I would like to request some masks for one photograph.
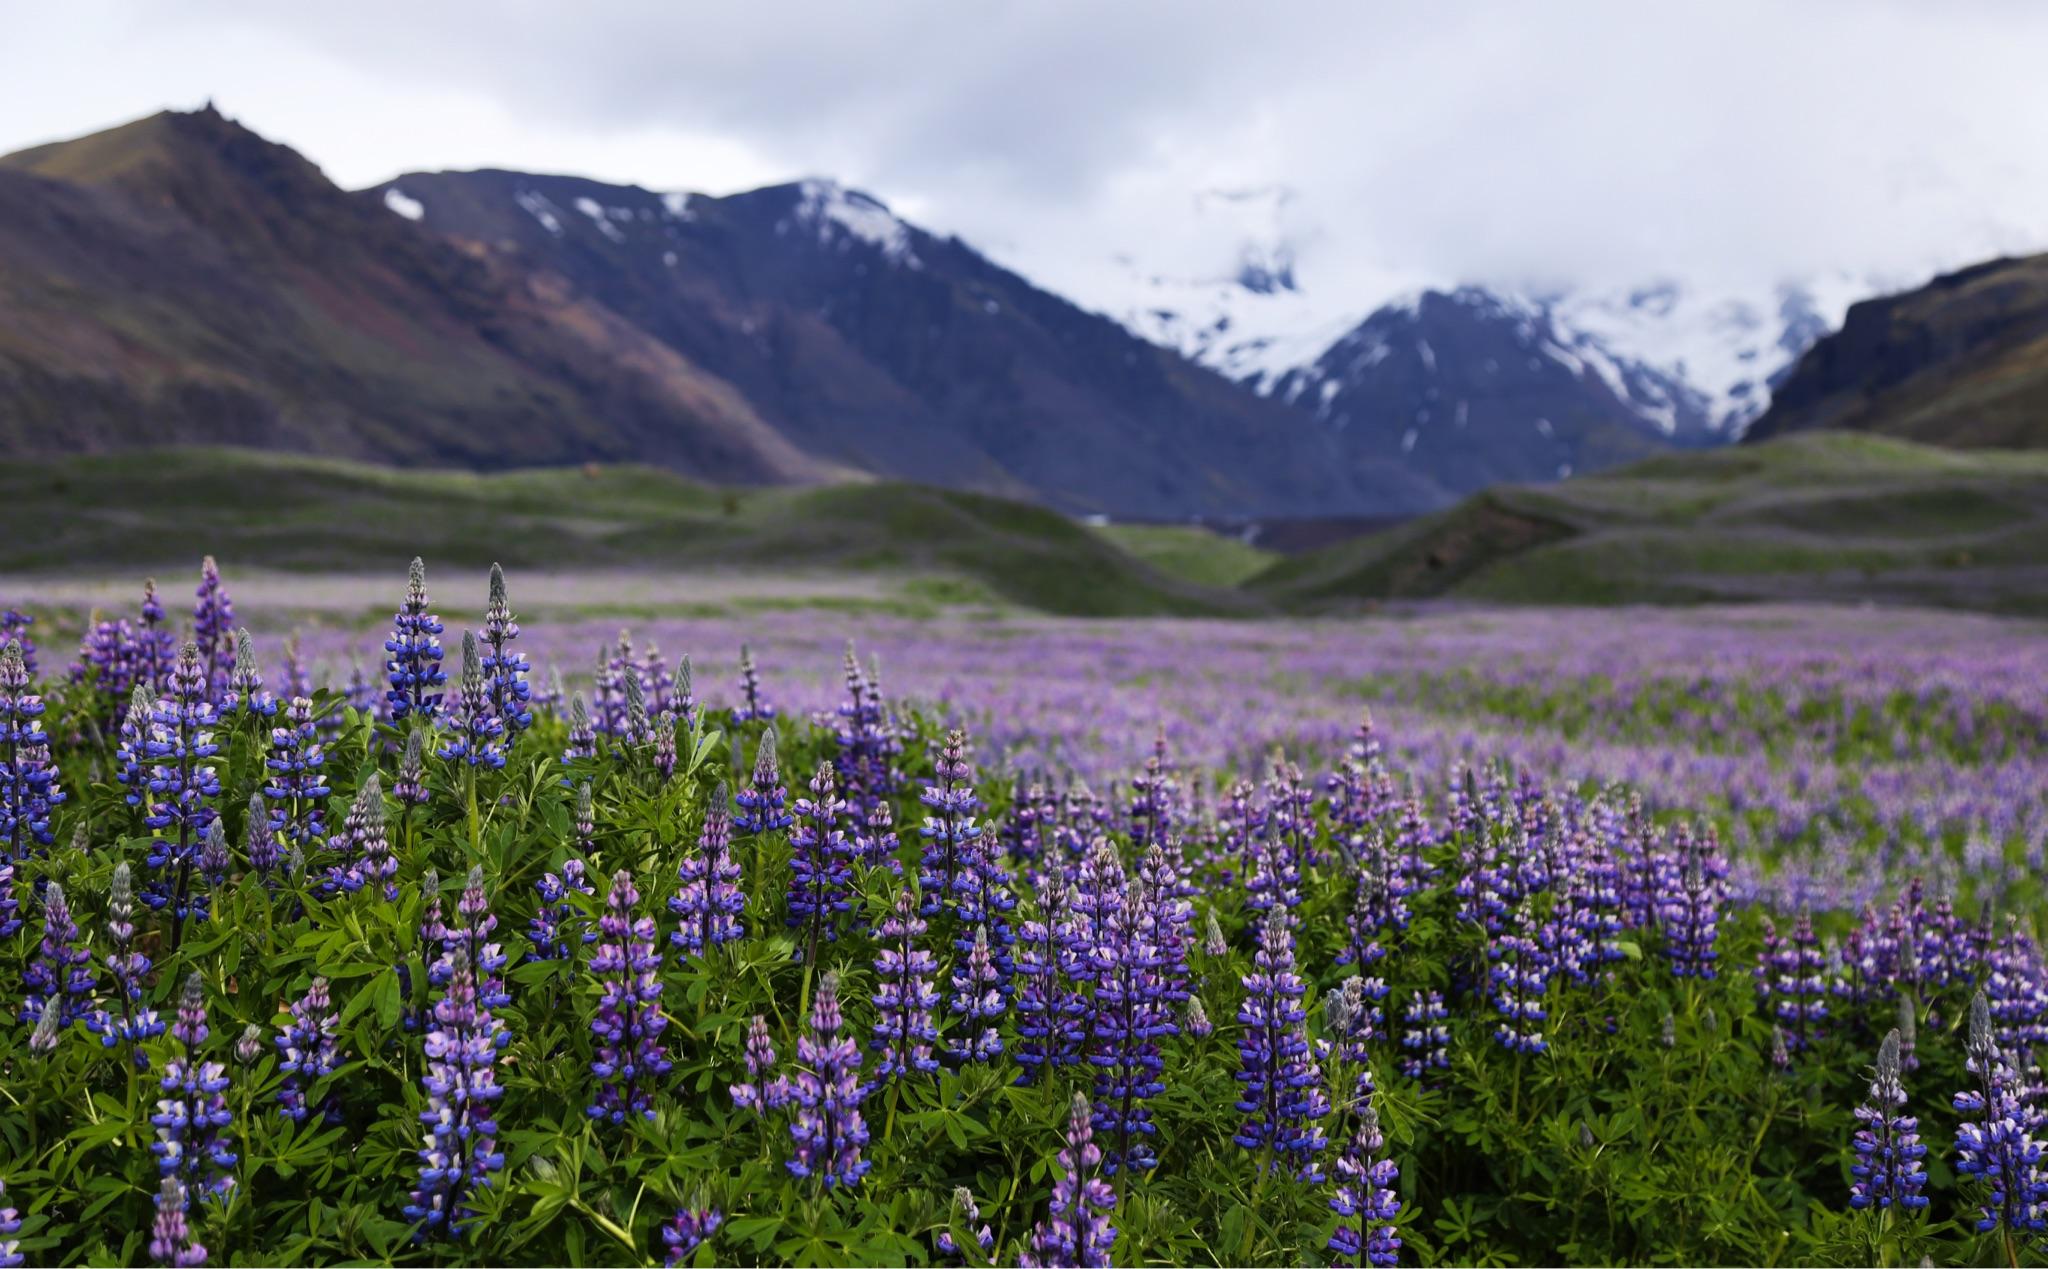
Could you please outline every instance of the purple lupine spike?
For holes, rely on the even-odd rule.
[[[388,715],[393,723],[416,717],[431,727],[442,713],[442,690],[447,680],[442,667],[443,653],[439,638],[445,627],[433,613],[425,584],[424,560],[416,556],[409,565],[406,595],[393,620],[393,635],[385,641]]]
[[[204,699],[219,703],[230,689],[230,681],[237,664],[234,609],[213,556],[204,557],[193,613],[193,641],[198,647],[204,684]]]
[[[667,662],[654,641],[650,639],[640,660],[637,676],[650,714],[676,712],[674,702],[677,679],[669,671]]]
[[[148,804],[152,762],[148,751],[155,700],[144,686],[138,684],[131,693],[127,710],[120,723],[116,753],[117,781],[125,791],[123,800],[130,807],[138,808],[145,817],[151,812]]]
[[[210,890],[216,891],[225,886],[232,864],[232,856],[227,841],[223,821],[217,818],[207,825],[199,854],[199,870]]]
[[[933,1015],[940,999],[933,980],[938,967],[932,951],[918,946],[918,939],[926,933],[928,925],[918,914],[914,893],[906,886],[898,891],[891,914],[878,926],[874,1003],[877,1019],[869,1048],[880,1055],[876,1073],[877,1082],[907,1079],[934,1071],[940,1065],[933,1054],[938,1034]]]
[[[1402,1053],[1401,1072],[1409,1080],[1423,1081],[1431,1070],[1449,1069],[1447,1011],[1441,994],[1434,990],[1425,993],[1419,990],[1411,993],[1410,1002],[1401,1013],[1405,1025],[1401,1040]]]
[[[450,939],[442,953],[446,987],[434,1005],[434,1024],[426,1036],[426,1069],[419,1078],[427,1099],[419,1121],[426,1125],[426,1144],[420,1148],[420,1178],[402,1215],[419,1227],[415,1238],[461,1238],[474,1217],[473,1198],[507,1163],[498,1146],[498,1121],[491,1108],[505,1093],[498,1080],[498,1055],[513,1037],[485,1001],[476,967],[462,939]]]
[[[478,1002],[486,1011],[502,1008],[510,1003],[510,997],[500,973],[507,960],[499,945],[488,940],[498,921],[491,911],[483,880],[482,867],[471,867],[456,905],[456,922],[441,928],[442,960],[429,970],[429,983],[439,986],[449,981],[451,961],[460,958],[473,969]]]
[[[660,953],[655,921],[652,916],[634,915],[640,896],[627,869],[615,873],[603,912],[599,919],[597,949],[590,963],[591,974],[602,984],[598,1010],[590,1025],[598,1040],[591,1071],[599,1081],[598,1093],[586,1113],[618,1125],[630,1114],[653,1120],[653,1087],[673,1067],[663,1050],[661,1036],[667,1024],[661,1009]]]
[[[188,1214],[190,1203],[188,1187],[175,1176],[164,1176],[155,1199],[156,1209],[151,1228],[149,1251],[156,1263],[181,1269],[206,1265],[209,1252],[190,1228]]]
[[[698,703],[694,695],[694,673],[690,656],[686,653],[680,658],[668,701],[670,711],[675,714],[682,729],[686,732],[694,731],[699,721]]]
[[[426,733],[424,729],[416,728],[409,731],[397,771],[393,792],[404,812],[411,807],[427,805],[431,796],[427,781],[424,750]]]
[[[951,978],[952,991],[948,1004],[948,1014],[963,1020],[948,1056],[956,1062],[991,1062],[1002,1053],[1003,1043],[999,1028],[1006,1004],[985,928],[977,927],[968,955],[955,965]]]
[[[731,818],[726,787],[721,783],[715,790],[706,812],[696,851],[687,851],[679,866],[680,890],[668,902],[669,910],[679,918],[678,928],[670,936],[672,944],[690,953],[703,954],[710,949],[742,937],[745,896],[740,884],[743,871],[731,852]]]
[[[341,1069],[344,1059],[338,1043],[339,1019],[332,1006],[327,979],[314,978],[305,996],[290,1006],[291,1021],[275,1039],[285,1080],[278,1094],[281,1115],[298,1124],[309,1118],[308,1093],[314,1084]],[[337,1124],[343,1121],[338,1097],[330,1093],[320,1108],[325,1123]]]
[[[459,687],[454,706],[446,711],[453,726],[447,730],[448,739],[436,752],[445,760],[464,763],[473,768],[501,769],[505,764],[503,738],[506,726],[492,706],[477,641],[472,631],[463,633]]]
[[[827,1190],[857,1185],[872,1166],[860,1153],[870,1138],[859,1107],[865,1093],[860,1078],[860,1050],[853,1038],[845,1033],[838,998],[838,974],[825,973],[813,1002],[809,1030],[798,1041],[797,1069],[789,1084],[789,1099],[794,1108],[790,1127],[795,1156],[786,1162],[790,1173],[798,1178],[815,1178]]]
[[[331,791],[325,776],[326,751],[317,734],[312,700],[298,695],[285,707],[281,723],[270,730],[270,753],[265,757],[266,781],[261,793],[268,799],[270,832],[276,839],[315,850],[324,845],[327,834],[326,803]]]
[[[245,1026],[232,1051],[237,1062],[244,1067],[252,1065],[262,1053],[262,1030],[254,1023]]]
[[[835,738],[840,749],[835,764],[855,816],[863,821],[876,803],[891,798],[901,783],[895,760],[902,750],[901,733],[883,701],[878,662],[865,671],[859,665],[850,642],[845,655],[846,697],[838,708],[839,720]]]
[[[591,855],[595,848],[595,831],[594,794],[591,782],[585,779],[578,787],[573,825],[577,850],[585,856]]]
[[[736,726],[755,721],[772,722],[776,715],[775,707],[767,699],[762,691],[760,677],[749,647],[743,642],[740,649],[739,668],[741,702],[731,710],[731,723]]]
[[[0,939],[11,938],[21,927],[20,902],[15,893],[16,865],[0,852]]]
[[[1818,1026],[1828,1017],[1827,983],[1823,973],[1825,962],[1809,914],[1802,912],[1789,937],[1780,937],[1769,917],[1763,918],[1763,949],[1754,973],[1759,1001],[1777,1022],[1786,1027],[1789,1052],[1802,1052],[1823,1035]]]
[[[639,683],[638,670],[629,631],[621,629],[615,646],[609,645],[600,650],[593,682],[595,731],[609,736],[624,736],[628,734],[627,682]]]
[[[561,758],[562,763],[567,764],[594,758],[596,754],[596,727],[592,719],[586,699],[580,692],[571,697],[570,720],[567,743]]]
[[[779,772],[777,731],[772,725],[764,730],[757,748],[749,782],[738,790],[734,799],[739,809],[734,816],[734,828],[741,833],[755,836],[788,828],[794,821],[786,811],[787,793]]]
[[[170,694],[177,653],[176,638],[166,623],[166,612],[160,600],[155,579],[145,579],[143,598],[140,605],[136,655],[136,686],[147,689],[150,699]]]
[[[652,726],[644,681],[635,674],[629,673],[624,679],[625,721],[617,739],[621,749],[630,759],[632,751],[648,744],[652,738]]]
[[[144,901],[155,911],[169,910],[173,919],[171,949],[179,946],[185,922],[208,920],[208,896],[193,891],[191,880],[207,826],[218,818],[212,802],[222,792],[217,772],[207,760],[219,753],[213,732],[216,719],[197,645],[189,642],[181,649],[172,694],[154,705],[145,749],[150,765],[147,786],[151,806],[143,824],[156,833],[146,863],[158,875],[144,891]]]
[[[337,839],[342,845],[343,862],[329,869],[329,888],[347,893],[355,893],[367,887],[381,892],[387,901],[396,901],[399,892],[396,881],[399,865],[389,840],[386,812],[379,773],[373,770],[364,778]]]
[[[171,1035],[182,1046],[179,1054],[166,1061],[156,1113],[150,1116],[158,1137],[151,1147],[161,1175],[179,1180],[188,1190],[211,1196],[224,1196],[232,1186],[238,1157],[233,1151],[233,1139],[228,1130],[233,1120],[225,1095],[228,1084],[224,1064],[200,1059],[200,1048],[208,1037],[203,980],[195,971],[185,981]]]
[[[796,822],[789,835],[792,852],[792,874],[787,893],[788,926],[805,930],[805,962],[816,966],[821,943],[838,939],[838,917],[850,909],[849,890],[853,878],[848,862],[851,849],[838,825],[848,807],[836,794],[834,773],[830,764],[821,764],[809,785],[811,797],[798,799],[793,809]]]
[[[1361,1263],[1376,1266],[1397,1266],[1402,1243],[1396,1222],[1402,1205],[1398,1193],[1398,1164],[1380,1154],[1386,1146],[1375,1109],[1368,1103],[1359,1110],[1359,1129],[1335,1162],[1336,1189],[1328,1204],[1342,1218],[1326,1245],[1337,1263]]]
[[[246,712],[254,716],[267,718],[276,714],[278,703],[275,694],[265,691],[252,638],[245,627],[234,631],[235,654],[232,668],[228,673],[227,690],[221,695],[219,711],[224,717]]]
[[[994,1235],[990,1226],[984,1222],[977,1231],[974,1224],[981,1220],[981,1214],[970,1190],[963,1186],[953,1190],[953,1209],[957,1213],[961,1229],[969,1231],[985,1257],[994,1249]],[[940,1230],[935,1237],[935,1249],[941,1257],[957,1260],[961,1257],[961,1250],[949,1230]]]
[[[529,681],[530,667],[524,654],[511,650],[511,645],[521,630],[510,610],[502,567],[494,562],[490,573],[483,641],[485,648],[481,666],[486,685],[486,694],[491,711],[503,723],[505,744],[509,745],[532,724],[532,689]]]
[[[788,1082],[780,1077],[770,1078],[779,1060],[763,1015],[755,1015],[750,1023],[743,1052],[748,1081],[730,1085],[729,1090],[736,1108],[753,1111],[759,1117],[785,1105],[790,1094]]]
[[[1020,981],[1015,1002],[1019,1040],[1015,1057],[1023,1070],[1019,1083],[1037,1083],[1051,1077],[1056,1069],[1080,1063],[1090,1014],[1088,1003],[1076,987],[1080,959],[1087,955],[1075,919],[1076,889],[1056,881],[1038,890],[1039,904],[1035,917],[1023,925],[1015,959],[1015,972]]]
[[[32,669],[18,638],[0,649],[0,834],[8,858],[17,861],[26,858],[32,846],[54,844],[50,823],[51,809],[66,800],[51,760],[49,742],[41,721],[45,708],[42,697],[33,691]]]
[[[1678,868],[1667,870],[1660,882],[1657,901],[1658,924],[1665,934],[1665,950],[1675,977],[1716,978],[1718,915],[1721,865],[1714,836],[1710,830],[1700,834],[1685,834],[1680,842]]]
[[[1542,1053],[1549,1047],[1542,1028],[1549,1015],[1544,1001],[1556,964],[1539,931],[1531,897],[1524,897],[1505,913],[1487,944],[1488,978],[1492,1003],[1500,1017],[1494,1036],[1502,1046],[1514,1052]]]
[[[535,886],[541,901],[529,924],[529,961],[554,960],[570,961],[573,974],[576,947],[596,941],[595,930],[582,930],[579,936],[575,927],[582,923],[582,909],[567,897],[573,892],[591,898],[595,893],[594,884],[588,879],[586,865],[579,859],[569,858],[558,871],[545,872]]]
[[[1322,1175],[1317,1161],[1326,1141],[1319,1121],[1329,1110],[1319,1069],[1311,1059],[1301,999],[1306,987],[1295,971],[1293,945],[1284,910],[1276,907],[1265,917],[1253,971],[1240,978],[1247,995],[1236,1016],[1245,1029],[1239,1044],[1241,1063],[1237,1078],[1244,1087],[1236,1107],[1248,1117],[1232,1139],[1248,1150],[1265,1149],[1274,1169],[1289,1165],[1301,1180],[1319,1181]]]
[[[68,670],[69,682],[87,690],[95,703],[90,710],[95,728],[103,735],[113,735],[121,722],[121,713],[138,682],[140,645],[130,624],[124,619],[107,619],[96,610],[81,641],[77,657]]]
[[[1093,1142],[1089,1100],[1077,1091],[1072,1100],[1065,1143],[1058,1157],[1060,1176],[1054,1185],[1046,1218],[1036,1225],[1020,1263],[1029,1266],[1105,1267],[1111,1264],[1110,1253],[1117,1233],[1109,1218],[1116,1205],[1116,1193],[1099,1171],[1102,1156]]]
[[[1094,1128],[1109,1141],[1103,1157],[1106,1172],[1150,1170],[1157,1162],[1149,1140],[1157,1133],[1146,1104],[1163,1090],[1161,1039],[1177,1033],[1173,995],[1159,970],[1160,957],[1151,933],[1142,881],[1133,880],[1120,902],[1097,905],[1099,919],[1088,954],[1088,975],[1095,987],[1087,1056],[1095,1069]]]
[[[1364,969],[1388,954],[1383,941],[1407,929],[1410,917],[1407,899],[1412,890],[1401,870],[1386,829],[1376,823],[1357,835],[1353,846],[1356,856],[1353,906],[1346,916],[1349,939],[1336,957],[1338,965],[1355,964]]]
[[[58,1023],[61,1011],[45,1008],[36,1019],[28,1043],[29,1052],[37,1058],[47,1058],[53,1055],[61,1043],[62,1037]]]
[[[652,725],[654,738],[653,765],[662,784],[672,781],[679,759],[678,732],[677,716],[671,711],[663,710],[656,717]]]
[[[10,1205],[0,1206],[0,1269],[15,1269],[25,1263],[15,1236],[19,1234],[22,1223],[18,1210]],[[4,1203],[6,1192],[4,1181],[0,1181],[0,1203]]]
[[[2037,1234],[2048,1228],[2048,1179],[2041,1171],[2043,1145],[2036,1135],[2036,1112],[2024,1102],[2019,1079],[1999,1047],[1986,994],[1979,990],[1972,1001],[1965,1067],[1975,1079],[1973,1088],[1954,1094],[1953,1107],[1963,1118],[1957,1129],[1955,1171],[1974,1180],[1982,1192],[1981,1214],[1975,1227],[1981,1234],[2003,1229],[2013,1236]]]
[[[271,875],[281,864],[278,846],[278,837],[272,826],[270,810],[261,791],[251,792],[245,819],[244,849],[252,869],[268,883]]]
[[[1882,1043],[1867,1101],[1854,1111],[1860,1126],[1854,1134],[1850,1206],[1855,1209],[1896,1207],[1908,1212],[1925,1208],[1930,1200],[1921,1192],[1929,1177],[1920,1163],[1927,1149],[1919,1140],[1917,1118],[1901,1114],[1908,1100],[1902,1081],[1900,1032],[1892,1030]]]
[[[973,788],[973,768],[966,758],[964,733],[956,729],[951,731],[934,761],[935,783],[924,788],[919,799],[929,812],[918,832],[925,842],[920,863],[919,884],[924,896],[924,915],[931,916],[956,909],[962,889],[972,889],[972,847],[983,831],[973,817],[983,807]]]
[[[23,973],[25,1000],[19,1016],[23,1022],[35,1023],[54,1006],[56,1028],[66,1028],[89,1013],[89,1000],[96,983],[90,951],[80,943],[80,933],[62,886],[54,881],[45,884],[43,898],[43,934],[34,956]]]
[[[1181,874],[1167,850],[1156,844],[1145,849],[1138,868],[1139,895],[1136,911],[1151,949],[1148,959],[1160,980],[1161,999],[1175,1006],[1188,1000],[1190,979],[1189,948],[1192,942],[1193,905],[1181,895]]]
[[[903,866],[897,855],[900,843],[894,828],[894,810],[887,802],[879,802],[869,811],[864,824],[856,835],[854,855],[865,868],[887,868],[893,875],[903,875]]]
[[[665,1250],[665,1264],[669,1266],[681,1266],[711,1237],[723,1222],[723,1215],[717,1208],[678,1209],[671,1220],[663,1224],[661,1232]]]

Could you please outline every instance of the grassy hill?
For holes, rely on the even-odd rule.
[[[658,470],[631,466],[564,468],[493,474],[388,469],[342,461],[250,451],[195,448],[54,459],[16,459],[0,467],[0,572],[41,574],[187,569],[205,552],[238,566],[350,572],[384,568],[399,574],[414,553],[438,565],[555,569],[852,571],[918,580],[922,594],[963,602],[995,602],[1075,615],[1212,614],[1251,611],[1260,601],[1226,589],[1204,586],[1150,565],[1059,513],[997,498],[891,483],[860,483],[801,489],[717,489]]]
[[[1247,582],[1247,589],[1285,608],[1320,612],[1377,600],[1437,599],[1553,603],[1682,603],[1735,600],[1881,601],[2048,614],[2048,454],[1946,450],[1864,435],[1814,432],[1765,444],[1660,457],[1619,470],[1543,487],[1503,486],[1393,530],[1279,562]]]

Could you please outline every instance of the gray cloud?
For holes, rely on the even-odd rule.
[[[676,4],[419,3],[372,0],[345,6],[85,0],[28,17],[0,85],[0,145],[9,148],[212,96],[250,125],[300,147],[346,184],[364,184],[412,167],[522,166],[718,192],[803,173],[836,174],[1059,285],[1084,292],[1116,251],[1203,253],[1176,225],[1196,191],[1279,183],[1298,189],[1312,280],[1364,290],[1390,279],[1618,282],[1660,275],[1753,281],[1831,268],[1908,273],[2048,241],[2048,96],[2036,91],[2048,9],[2026,4],[1802,3],[1357,5],[1152,2]]]

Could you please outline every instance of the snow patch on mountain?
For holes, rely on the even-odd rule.
[[[861,191],[848,189],[831,180],[811,179],[799,183],[800,200],[796,213],[797,220],[815,229],[821,241],[829,246],[836,241],[842,251],[850,241],[864,242],[880,249],[891,262],[916,270],[923,267],[913,248],[911,227],[893,214],[883,202]]]
[[[383,201],[387,209],[404,218],[413,221],[420,221],[425,213],[425,204],[419,200],[406,195],[399,187],[395,185],[385,190]]]

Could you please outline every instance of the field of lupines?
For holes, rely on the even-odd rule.
[[[16,985],[0,1041],[0,1258],[9,1263],[2013,1263],[2042,1260],[2048,973],[2033,933],[2048,796],[2048,647],[2028,630],[1979,619],[1778,611],[1750,620],[1459,614],[1391,623],[908,624],[802,611],[618,635],[583,618],[521,632],[498,577],[465,579],[463,602],[434,604],[418,568],[376,639],[247,637],[210,560],[193,601],[90,621],[80,644],[31,612],[0,617],[0,981]],[[683,636],[723,665],[749,637],[756,653],[716,686],[650,648]]]

